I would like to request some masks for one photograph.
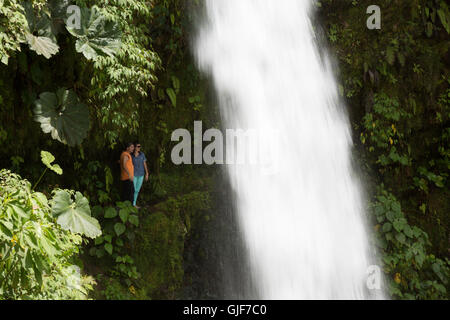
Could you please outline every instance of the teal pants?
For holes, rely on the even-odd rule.
[[[134,196],[133,205],[136,205],[136,203],[140,189],[141,189],[144,180],[144,176],[135,176],[133,180],[134,188]]]

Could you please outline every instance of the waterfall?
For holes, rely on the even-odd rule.
[[[345,107],[339,98],[337,87],[326,52],[318,45],[312,25],[313,0],[205,0],[205,20],[200,26],[194,42],[194,52],[200,67],[214,82],[224,126],[230,129],[252,130],[266,137],[258,140],[259,163],[229,164],[226,168],[236,200],[235,205],[249,260],[252,280],[258,291],[257,298],[270,299],[361,299],[373,297],[366,284],[368,266],[373,264],[365,224],[364,201],[362,189],[352,167],[351,157],[352,139]],[[252,153],[256,149],[247,149],[246,154]]]

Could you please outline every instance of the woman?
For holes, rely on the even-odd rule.
[[[135,146],[134,151],[132,155],[132,159],[134,168],[134,181],[133,179],[134,187],[134,195],[133,204],[136,208],[140,208],[136,204],[138,196],[144,180],[145,175],[145,181],[148,181],[149,174],[148,172],[147,163],[146,165],[147,160],[145,154],[141,150],[141,145],[138,141],[133,145]]]
[[[122,192],[122,201],[127,201],[133,202],[134,198],[134,187],[133,183],[134,179],[134,168],[132,158],[132,154],[134,150],[134,143],[127,143],[125,149],[122,153],[120,157],[121,176]]]

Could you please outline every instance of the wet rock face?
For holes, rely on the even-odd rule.
[[[180,222],[178,213],[170,217],[162,212],[157,212],[149,215],[144,221],[142,230],[137,238],[136,263],[139,271],[142,275],[141,283],[145,289],[145,293],[149,298],[156,299],[169,299],[174,297],[177,288],[179,287],[183,277],[183,266],[182,255],[184,244],[184,237],[182,233],[179,233],[179,226]]]
[[[172,197],[150,209],[142,210],[142,223],[134,244],[133,256],[137,267],[142,276],[139,282],[142,298],[153,299],[173,299],[178,298],[186,282],[184,257],[186,244],[190,237],[195,237],[192,229],[199,230],[201,225],[208,219],[207,210],[210,206],[209,193],[195,191],[182,196]]]
[[[204,220],[199,220],[193,224],[192,229],[186,238],[184,255],[185,279],[181,296],[186,299],[246,299],[257,298],[250,274],[248,261],[243,244],[242,234],[239,229],[231,188],[225,176],[219,173],[211,190],[211,208],[205,212]]]
[[[167,200],[152,207],[140,209],[141,224],[132,247],[132,254],[139,272],[142,276],[138,281],[136,299],[217,299],[250,298],[255,297],[248,271],[248,263],[245,256],[237,221],[234,213],[231,189],[223,176],[219,173],[212,179],[203,179],[202,187],[185,188],[186,194],[177,196],[173,192]],[[200,189],[203,191],[190,191],[194,189]]]

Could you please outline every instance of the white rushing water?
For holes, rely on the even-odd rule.
[[[216,88],[225,128],[255,129],[259,134],[277,132],[275,145],[268,138],[259,145],[263,153],[263,159],[274,165],[275,171],[269,173],[254,165],[239,165],[227,166],[231,183],[236,195],[236,208],[248,252],[253,280],[258,292],[258,298],[269,299],[360,299],[369,298],[366,287],[367,269],[371,263],[364,221],[363,197],[358,180],[351,167],[351,153],[352,141],[345,107],[338,98],[337,85],[324,52],[320,56],[310,19],[313,1],[305,0],[206,0],[206,19],[199,29],[194,47],[200,68],[211,75]]]

